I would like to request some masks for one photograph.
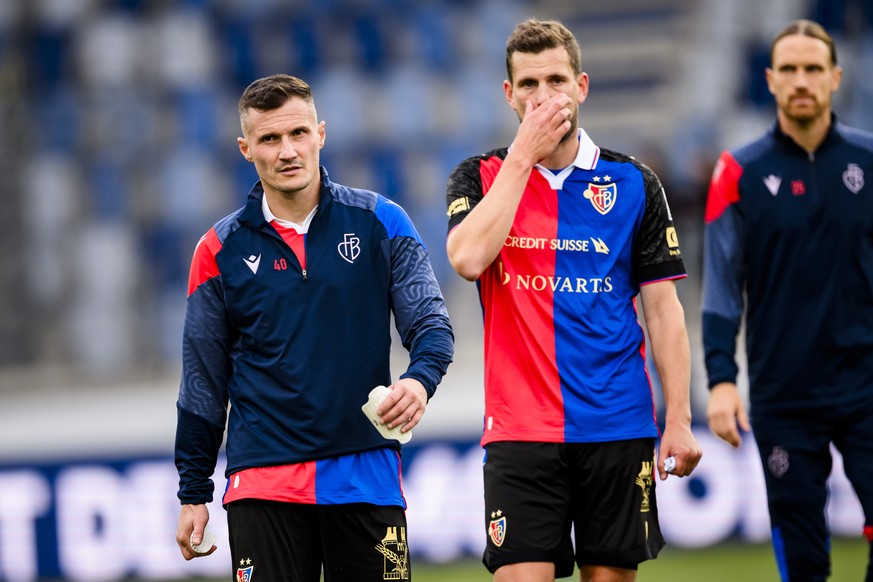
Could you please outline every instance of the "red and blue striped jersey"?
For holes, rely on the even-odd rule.
[[[640,285],[686,276],[664,191],[656,175],[648,167],[625,155],[597,148],[584,132],[580,131],[580,148],[575,163],[556,174],[539,166],[532,171],[509,234],[498,256],[477,281],[484,319],[485,383],[485,425],[482,444],[498,441],[569,442],[603,442],[658,435],[651,384],[646,371],[644,333],[638,322],[635,301]],[[500,149],[464,160],[452,173],[446,185],[450,232],[487,195],[509,149]]]

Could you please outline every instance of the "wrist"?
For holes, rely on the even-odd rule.
[[[690,409],[681,411],[671,412],[666,413],[665,423],[665,427],[673,427],[673,426],[686,428],[691,426],[692,420]]]
[[[527,156],[517,148],[510,149],[505,158],[503,164],[504,167],[508,167],[522,173],[529,173],[535,166],[538,160],[534,160]]]

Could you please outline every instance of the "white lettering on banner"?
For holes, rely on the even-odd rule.
[[[206,575],[225,575],[230,561],[225,512],[218,501],[209,505],[211,527],[219,538],[218,549],[210,558],[185,562],[174,539],[180,507],[175,493],[179,482],[173,462],[142,462],[131,464],[125,474],[101,465],[78,466],[62,471],[57,479],[58,551],[63,575],[72,579],[94,581],[119,579],[132,572],[145,579],[169,579],[195,573]],[[223,464],[216,469],[216,497],[224,490]]]
[[[225,513],[219,502],[225,485],[223,456],[213,478],[216,485],[215,501],[209,504],[210,526],[218,537],[218,551],[210,557],[185,562],[174,541],[180,503],[176,500],[177,476],[172,459],[128,462],[121,471],[109,463],[70,464],[56,469],[14,469],[0,472],[0,581],[28,582],[43,577],[61,577],[68,580],[113,580],[132,575],[144,580],[167,580],[193,576],[226,577],[230,561]],[[701,428],[693,431],[706,453],[692,477],[656,482],[661,525],[668,543],[674,547],[697,548],[718,543],[738,534],[742,541],[761,542],[770,538],[762,471],[753,439],[748,435],[740,449],[736,451]],[[480,555],[486,540],[482,478],[483,451],[475,441],[461,446],[433,440],[417,446],[405,457],[404,492],[410,505],[407,512],[410,552],[421,559],[439,562]],[[844,474],[840,455],[833,449],[834,467],[829,486],[828,518],[834,535],[857,537],[863,525],[862,508]],[[41,519],[54,512],[58,531],[47,531],[52,521]],[[60,560],[56,566],[51,558],[56,554]]]
[[[132,568],[141,578],[152,579],[170,579],[179,574],[178,561],[179,549],[175,542],[175,535],[168,536],[168,532],[175,534],[178,518],[178,511],[174,514],[172,505],[176,505],[174,495],[167,499],[166,492],[174,490],[178,485],[178,475],[174,467],[162,462],[144,462],[130,467],[126,474],[125,497],[130,500],[126,505],[125,510],[128,514],[128,523],[137,525],[127,533],[129,541],[138,551],[128,553],[127,558],[131,563]],[[196,560],[193,562],[204,562],[207,560]]]
[[[125,497],[128,501],[126,511],[128,524],[136,524],[131,529],[132,544],[126,553],[126,566],[141,578],[165,580],[180,576],[183,571],[190,575],[198,574],[204,576],[227,576],[230,559],[225,512],[220,505],[220,497],[225,485],[223,464],[216,469],[215,489],[218,500],[209,505],[210,518],[209,527],[216,534],[218,550],[207,559],[197,559],[186,563],[181,557],[175,538],[179,512],[179,504],[175,494],[178,484],[178,475],[172,463],[156,461],[139,463],[130,467],[124,476]]]
[[[741,450],[736,452],[724,443],[707,433],[696,433],[697,441],[706,453],[690,478],[681,479],[671,478],[657,483],[656,492],[662,531],[668,543],[683,547],[694,548],[712,545],[729,537],[740,523],[744,540],[746,518],[751,514],[766,517],[764,536],[769,536],[769,523],[762,471],[749,469],[756,467],[748,461],[757,461],[754,444],[747,441]],[[750,450],[754,456],[747,455]]]
[[[125,572],[125,548],[128,542],[127,536],[133,537],[132,524],[126,523],[125,504],[117,472],[109,467],[95,465],[68,469],[59,476],[57,483],[57,508],[59,560],[64,573],[74,579],[99,581],[121,579]]]
[[[407,517],[410,535],[410,550],[428,560],[436,562],[447,562],[469,554],[481,554],[485,542],[482,467],[484,452],[478,445],[459,455],[454,448],[444,445],[432,445],[419,451],[403,477],[404,494],[408,502]]]
[[[861,530],[863,519],[862,507],[851,484],[845,476],[843,458],[832,448],[833,465],[832,470],[832,477],[828,483],[828,522],[832,531],[839,532],[855,537]]]
[[[28,470],[0,472],[0,542],[0,579],[27,582],[39,578],[36,527],[36,520],[46,514],[50,509],[51,499],[50,489],[45,477],[37,471]]]

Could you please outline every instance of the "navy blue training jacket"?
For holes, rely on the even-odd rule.
[[[199,242],[192,265],[183,338],[183,369],[177,408],[176,462],[180,476],[179,498],[185,503],[202,503],[211,500],[213,472],[227,420],[227,475],[242,469],[304,462],[385,447],[399,448],[398,442],[383,439],[360,410],[373,386],[390,384],[390,316],[411,359],[403,376],[420,380],[431,397],[453,357],[453,337],[445,304],[421,239],[402,208],[379,194],[332,183],[322,167],[320,202],[305,239],[306,267],[303,271],[293,251],[263,216],[261,183],[254,185],[243,208],[219,221]]]
[[[722,154],[713,173],[706,213],[703,314],[703,340],[710,387],[722,381],[736,382],[737,373],[734,352],[747,295],[746,338],[752,412],[761,415],[769,410],[810,409],[827,406],[870,406],[873,401],[873,135],[840,124],[834,116],[828,135],[814,154],[809,154],[775,125],[767,134],[752,143]]]

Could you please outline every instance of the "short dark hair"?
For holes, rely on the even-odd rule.
[[[274,74],[254,81],[246,88],[241,97],[238,106],[241,124],[245,130],[245,120],[249,109],[254,109],[260,111],[270,111],[279,108],[293,97],[303,98],[307,103],[313,103],[314,99],[309,84],[299,78],[285,74]]]
[[[572,69],[576,75],[581,74],[581,50],[578,42],[573,33],[560,22],[553,20],[539,20],[532,18],[518,24],[508,38],[506,48],[506,64],[508,79],[513,80],[511,61],[512,55],[517,52],[530,53],[536,54],[548,49],[561,47],[565,48],[569,56]]]
[[[821,25],[813,21],[804,19],[800,19],[792,22],[775,35],[771,43],[770,52],[770,61],[772,66],[775,46],[779,40],[785,37],[793,35],[800,35],[820,40],[824,42],[828,47],[830,52],[831,62],[833,66],[837,66],[837,53],[836,46],[833,39]]]

